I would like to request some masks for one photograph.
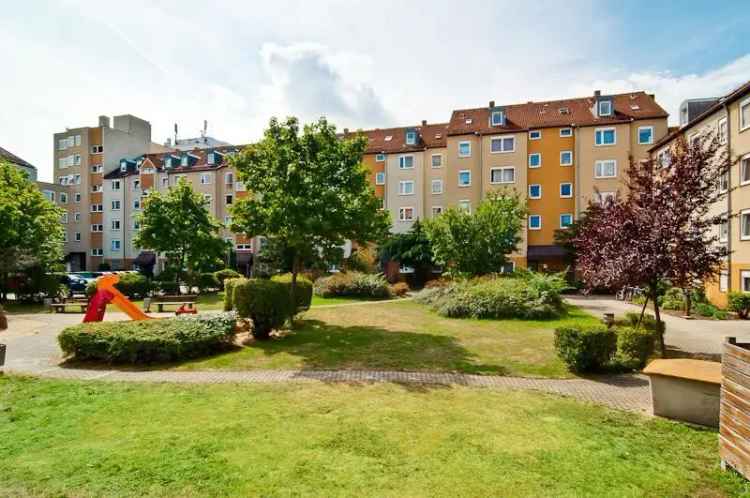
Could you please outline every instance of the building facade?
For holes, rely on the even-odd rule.
[[[37,168],[4,148],[0,147],[0,161],[4,161],[8,162],[24,172],[31,181],[37,181]]]

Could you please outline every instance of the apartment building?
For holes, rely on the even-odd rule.
[[[131,115],[114,116],[112,123],[108,116],[99,116],[98,126],[73,128],[53,135],[54,183],[68,188],[67,214],[65,253],[67,266],[72,270],[96,269],[103,260],[103,234],[101,228],[104,223],[103,176],[119,167],[119,158],[169,150],[151,141],[151,127],[149,122]]]
[[[711,215],[725,215],[727,221],[718,228],[719,243],[726,244],[730,252],[723,269],[714,281],[708,283],[706,290],[708,298],[718,306],[726,306],[729,291],[750,292],[750,81],[721,98],[694,99],[683,104],[680,109],[690,109],[690,103],[700,102],[700,112],[687,113],[691,118],[680,127],[657,142],[649,149],[654,158],[659,158],[679,140],[690,141],[701,135],[715,135],[725,148],[729,160],[732,165],[727,175],[718,187],[726,193],[712,208]]]
[[[231,222],[230,207],[237,199],[247,195],[245,185],[237,180],[236,173],[227,160],[244,146],[223,146],[210,149],[194,149],[190,151],[172,151],[120,159],[119,167],[105,175],[103,179],[103,196],[104,214],[101,226],[95,228],[102,233],[102,260],[114,269],[130,269],[136,264],[158,263],[157,270],[162,270],[166,261],[149,251],[136,246],[132,240],[139,228],[137,219],[142,210],[144,201],[151,192],[165,192],[184,178],[208,203],[209,212],[226,226]],[[248,262],[257,242],[241,235],[236,235],[225,229],[221,235],[234,246],[237,257],[237,265],[241,266]]]
[[[6,161],[13,165],[25,173],[30,180],[35,181],[37,180],[37,171],[36,167],[7,150],[1,147],[0,148],[0,161]]]
[[[623,189],[623,179],[629,165],[649,156],[649,149],[668,133],[666,111],[657,104],[653,96],[640,91],[607,96],[595,91],[593,96],[564,100],[505,105],[490,101],[486,107],[454,110],[448,123],[429,125],[423,121],[422,125],[362,131],[369,138],[364,163],[370,170],[376,192],[392,215],[394,233],[408,231],[416,219],[428,219],[448,208],[472,210],[491,192],[502,190],[513,191],[528,203],[529,213],[521,244],[511,258],[514,265],[539,269],[564,269],[563,250],[554,243],[554,232],[571,224],[589,205]]]

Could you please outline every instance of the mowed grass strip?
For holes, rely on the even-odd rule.
[[[564,378],[572,376],[557,356],[552,342],[555,327],[577,324],[595,324],[598,320],[577,308],[571,306],[566,317],[551,321],[454,319],[441,317],[424,306],[412,301],[401,302],[312,309],[296,322],[296,328],[277,340],[257,342],[228,353],[184,364],[176,368],[189,370],[320,369],[382,369],[406,371],[426,371]]]
[[[740,478],[719,470],[716,432],[583,404],[567,399],[532,393],[463,388],[411,388],[392,384],[334,385],[321,384],[231,385],[118,384],[114,383],[43,380],[0,377],[0,496],[78,497],[225,496],[481,496],[630,497],[735,496],[747,490]]]

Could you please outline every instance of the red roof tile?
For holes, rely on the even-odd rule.
[[[367,130],[359,130],[349,135],[354,135],[358,133],[364,134],[368,139],[368,144],[366,152],[370,154],[379,153],[395,153],[421,151],[430,148],[446,147],[447,123],[429,124],[391,128]],[[418,135],[418,139],[414,145],[406,144],[406,132],[409,130],[415,130]]]

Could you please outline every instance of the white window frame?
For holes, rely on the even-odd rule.
[[[472,175],[471,170],[467,169],[463,169],[458,171],[458,186],[459,188],[463,188],[470,187],[472,184]],[[469,179],[468,183],[464,184],[461,183],[461,175],[464,173],[468,173],[469,177]]]
[[[431,210],[432,217],[435,217],[443,213],[443,207],[441,206],[433,206],[432,205]],[[437,213],[436,211],[437,209]]]
[[[574,218],[572,213],[561,213],[559,217],[559,228],[561,229],[565,229],[569,228],[570,225],[564,225],[563,222],[563,217],[565,216],[569,216],[571,224],[574,222]]]
[[[542,130],[530,130],[529,133],[529,140],[540,140],[542,137]]]
[[[112,239],[111,244],[111,251],[114,252],[118,252],[120,251],[122,247],[121,240],[119,239]]]
[[[740,289],[744,292],[750,292],[750,287],[747,287],[743,284],[745,284],[746,279],[750,279],[750,271],[748,270],[743,270],[741,271],[740,272]]]
[[[504,167],[494,167],[490,169],[490,184],[515,184],[516,175],[515,174],[515,166],[506,166]],[[503,174],[501,172],[505,170],[513,170],[513,181],[509,182],[502,180]],[[493,181],[493,171],[501,171],[500,176],[500,181]]]
[[[750,106],[750,98],[748,98],[742,101],[741,101],[738,108],[739,112],[739,131],[741,132],[746,130],[750,128],[750,121],[743,124],[743,114],[742,112],[744,107]]]
[[[717,122],[717,136],[721,145],[727,144],[728,140],[728,121],[726,116],[721,118]],[[722,133],[722,128],[724,128],[724,133]]]
[[[597,112],[598,116],[612,116],[613,114],[613,102],[610,100],[600,100],[597,104]],[[603,114],[602,109],[602,105],[604,104],[608,105],[608,112]]]
[[[750,177],[750,174],[747,172],[750,172],[750,154],[746,154],[740,158],[740,185],[742,186],[750,184],[750,179],[744,180],[745,176]]]
[[[566,128],[560,128],[559,133],[559,137],[564,138],[568,138],[573,136],[573,129],[569,127],[564,127]]]
[[[539,152],[535,152],[533,153],[529,153],[528,156],[528,166],[530,169],[534,169],[541,168],[542,164],[542,154]],[[532,161],[532,157],[536,157],[537,155],[539,159],[539,164],[535,166],[534,167],[531,163]]]
[[[112,219],[111,222],[111,231],[121,231],[121,221],[118,219]]]
[[[505,112],[501,110],[493,110],[491,113],[490,118],[490,122],[491,126],[495,127],[496,126],[503,126],[505,123]],[[499,122],[495,122],[495,116],[500,116],[500,118]],[[468,121],[467,119],[467,124],[471,124]]]
[[[563,150],[561,151],[560,152],[560,166],[572,166],[574,163],[573,151],[569,150]],[[570,162],[563,162],[563,155],[565,154],[569,154],[570,156]]]
[[[121,190],[121,181],[119,180],[112,180],[111,185],[111,190],[113,191],[117,191]]]
[[[211,183],[211,174],[209,173],[202,173],[200,176],[200,184],[203,185],[210,185]]]
[[[730,222],[728,217],[724,217],[722,221],[719,225],[719,242],[724,243],[728,242],[729,236],[729,231],[730,227],[729,224]]]
[[[402,170],[409,170],[414,169],[415,165],[414,155],[412,154],[407,154],[399,156],[399,169]],[[406,160],[407,158],[411,158],[411,166],[405,166]]]
[[[234,173],[230,171],[231,172],[226,172],[224,176],[225,178],[225,185],[229,186],[230,187],[234,185]]]
[[[514,153],[516,150],[516,137],[513,135],[501,135],[497,136],[490,137],[490,154],[499,154]],[[511,139],[512,143],[512,148],[508,150],[502,148],[504,143],[505,139]],[[492,143],[497,140],[499,140],[501,144],[501,150],[496,150],[498,151],[493,150]]]
[[[458,143],[458,157],[465,158],[467,157],[471,157],[472,148],[471,145],[471,141],[462,141]],[[468,152],[464,155],[461,151],[463,145],[467,145],[468,147]]]
[[[63,204],[67,204],[68,202],[68,197],[67,193],[63,192],[62,191],[59,195],[59,203]]]
[[[641,145],[652,145],[654,142],[654,126],[639,126],[637,129],[638,144]],[[647,142],[642,142],[641,139],[641,130],[646,130],[646,129],[650,130],[650,140]]]
[[[471,209],[471,204],[470,200],[466,199],[461,199],[463,200],[459,200],[457,204],[459,211],[463,211],[469,214],[471,214],[472,210]]]
[[[385,172],[380,171],[382,172],[376,172],[375,179],[375,184],[378,185],[385,185],[386,181]]]
[[[399,181],[399,195],[402,196],[408,196],[415,195],[415,184],[414,180],[401,180],[403,181]],[[411,185],[411,192],[405,192],[405,188],[403,188],[407,185]]]
[[[739,212],[740,231],[739,229],[740,240],[746,241],[750,239],[750,233],[745,234],[743,231],[745,224],[743,221],[744,216],[750,217],[750,209],[746,209]]]
[[[727,270],[723,270],[720,272],[719,279],[719,291],[723,293],[724,293],[728,292],[729,282],[729,274]]]
[[[122,210],[121,209],[121,201],[116,199],[111,201],[111,210],[116,211]]]
[[[63,224],[67,224],[69,220],[68,219],[68,212],[63,212],[61,216],[61,223]]]
[[[77,223],[81,221],[81,213],[79,212],[75,212],[74,215],[74,223]]]
[[[168,189],[169,185],[169,177],[167,176],[162,176],[161,179],[161,187],[165,188],[166,186]]]
[[[528,230],[538,231],[542,229],[542,216],[537,214],[532,214],[534,215],[529,215],[528,226]],[[531,223],[532,218],[538,218],[539,223],[538,227],[532,227],[532,221]]]
[[[562,182],[560,183],[559,192],[560,198],[573,198],[573,183],[571,182]],[[565,185],[570,186],[570,195],[564,195],[563,192],[563,186],[567,186]]]
[[[433,179],[431,182],[431,193],[434,195],[438,195],[443,193],[443,180],[441,179]],[[436,185],[440,187],[439,188],[438,191],[434,190]]]
[[[232,194],[225,194],[225,205],[232,205],[234,202],[234,195]]]
[[[417,132],[415,131],[407,131],[406,134],[405,140],[407,145],[416,145],[417,139]]]
[[[103,255],[103,249],[101,248],[92,248],[91,251],[91,256],[98,257],[104,256]]]
[[[609,159],[605,160],[596,160],[595,163],[594,177],[597,179],[617,178],[617,168],[618,170],[617,160],[613,159]],[[597,173],[598,165],[606,163],[610,163],[610,162],[614,164],[614,174],[610,176],[611,175],[598,175]]]
[[[386,158],[386,155],[383,153],[379,153],[375,155],[375,161],[378,162],[385,162]]]
[[[133,210],[140,210],[141,208],[141,200],[139,199],[134,199],[132,204],[133,208]]]
[[[81,232],[75,232],[74,237],[74,241],[76,242],[80,242],[82,241],[82,237]]]
[[[542,197],[542,185],[540,184],[529,184],[528,189],[528,198],[531,199],[541,199]],[[539,195],[535,196],[532,195],[532,187],[538,187],[539,189]]]
[[[91,173],[95,173],[94,174],[98,173],[102,173],[103,169],[103,166],[100,164],[95,164],[91,166]]]
[[[442,168],[443,166],[443,154],[432,154],[431,157],[431,168],[436,169]],[[440,160],[439,166],[438,164],[437,167],[434,163],[434,158],[439,156]]]
[[[415,216],[414,207],[409,206],[399,207],[399,221],[402,222],[410,222],[414,221]],[[407,219],[405,215],[406,215],[407,210],[411,210],[411,215],[412,213],[411,219]]]
[[[616,127],[603,127],[599,128],[595,128],[595,137],[594,146],[599,147],[606,147],[615,146],[617,143],[617,132]],[[604,132],[612,130],[614,139],[612,143],[604,143],[603,138],[604,140]],[[597,135],[601,132],[602,143],[597,143]]]
[[[141,182],[139,178],[134,178],[132,181],[132,190],[135,191],[139,190],[140,188]]]

